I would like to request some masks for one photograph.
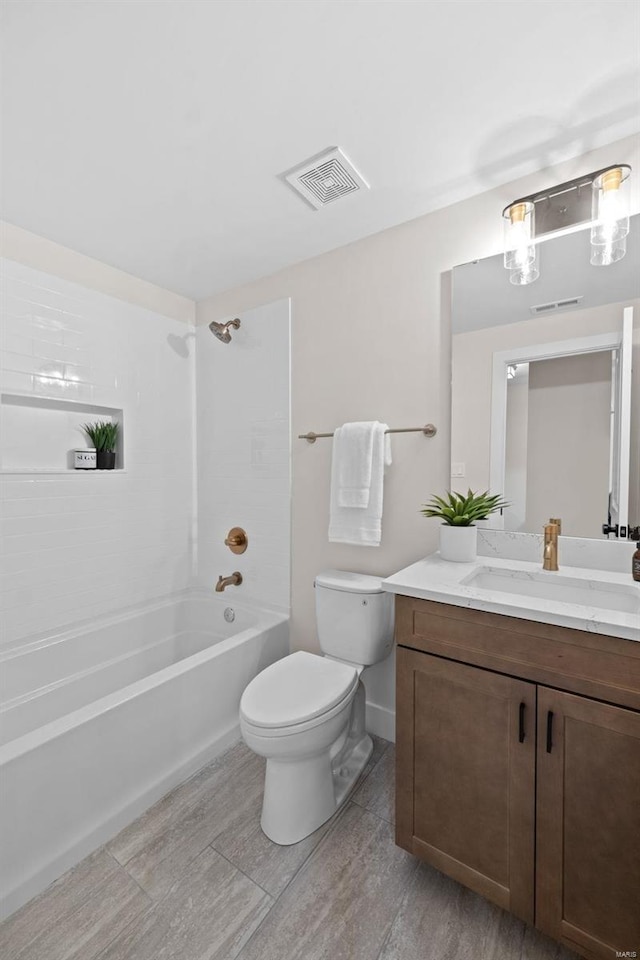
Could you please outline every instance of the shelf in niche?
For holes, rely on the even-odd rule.
[[[0,468],[0,475],[7,476],[68,476],[119,475],[128,474],[127,470],[120,468],[116,468],[112,470],[82,469],[69,468],[65,469],[43,468],[24,469],[16,468]]]
[[[48,397],[32,394],[1,392],[0,397],[0,432],[3,438],[0,471],[1,475],[47,476],[96,474],[120,474],[125,472],[123,451],[124,429],[123,409],[79,400]],[[114,471],[94,470],[78,471],[73,468],[73,450],[87,447],[87,439],[80,425],[92,419],[107,419],[120,423],[120,435]]]

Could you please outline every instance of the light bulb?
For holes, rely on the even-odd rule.
[[[602,235],[606,242],[617,240],[624,229],[624,235],[629,232],[627,227],[621,222],[625,220],[625,210],[620,193],[619,188],[604,191],[601,196],[599,208],[599,218],[601,231]]]
[[[519,268],[524,268],[531,259],[530,253],[529,234],[528,230],[523,221],[512,224],[511,231],[511,242],[513,245],[513,264]]]

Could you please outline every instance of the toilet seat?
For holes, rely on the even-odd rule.
[[[358,683],[358,672],[353,666],[302,651],[298,651],[276,662],[256,676],[245,689],[240,706],[240,714],[243,721],[262,736],[290,735],[317,725],[340,711],[355,693]]]
[[[350,708],[356,692],[355,688],[327,712],[306,721],[282,727],[269,727],[256,725],[241,715],[240,722],[243,735],[249,734],[262,741],[274,741],[278,740],[282,742],[289,741],[293,742],[296,737],[315,728],[329,724],[331,720],[347,708]]]

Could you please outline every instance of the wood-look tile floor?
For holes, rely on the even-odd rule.
[[[293,847],[277,847],[262,834],[259,824],[264,762],[239,743],[160,801],[144,815],[0,925],[0,956],[5,960],[351,960],[577,960],[574,955],[534,930],[396,847],[393,838],[394,747],[377,739],[373,756],[351,800],[315,834]]]

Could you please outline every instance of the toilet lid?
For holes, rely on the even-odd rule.
[[[252,725],[272,728],[290,726],[310,720],[327,712],[351,693],[358,683],[358,675],[355,667],[301,651],[285,657],[265,669],[250,682],[243,694],[240,706],[241,715]]]
[[[326,587],[335,590],[353,593],[378,594],[384,592],[382,585],[383,578],[374,576],[332,569],[317,574],[315,578],[316,586]]]

